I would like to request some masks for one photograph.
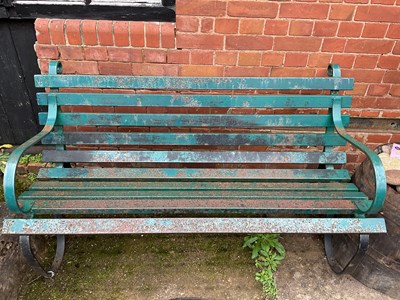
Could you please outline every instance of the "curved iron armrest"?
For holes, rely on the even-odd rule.
[[[364,210],[363,209],[363,213],[370,214],[377,214],[382,208],[386,195],[386,180],[385,171],[382,163],[380,159],[376,153],[360,142],[356,140],[346,132],[345,128],[342,121],[341,114],[341,102],[340,98],[333,100],[333,106],[332,110],[334,126],[339,135],[348,142],[359,149],[366,154],[367,157],[371,162],[373,168],[375,179],[375,197],[372,202],[368,209]]]
[[[15,190],[15,180],[18,163],[21,157],[27,149],[41,141],[44,137],[52,131],[56,122],[57,114],[57,104],[55,96],[48,96],[48,117],[45,125],[42,131],[15,149],[10,156],[6,166],[5,172],[3,180],[4,193],[6,202],[9,210],[15,213],[26,213],[30,211],[32,205],[24,203],[23,208],[19,206],[16,195]]]

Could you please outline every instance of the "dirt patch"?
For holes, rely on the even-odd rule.
[[[254,279],[255,269],[248,249],[242,249],[243,235],[196,235],[148,236],[116,236],[72,237],[68,239],[66,255],[62,270],[54,281],[39,279],[23,287],[19,299],[96,299],[163,300],[188,297],[223,300],[233,299],[254,300],[263,299],[260,286]],[[279,299],[329,299],[386,300],[390,298],[364,286],[349,276],[337,276],[329,268],[324,257],[321,236],[299,235],[287,235],[282,239],[287,251],[287,257],[283,262],[277,275],[277,282],[279,290]],[[36,277],[31,273],[26,280],[30,281]]]

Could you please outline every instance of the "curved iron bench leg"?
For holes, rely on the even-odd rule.
[[[53,278],[56,274],[60,268],[63,258],[65,250],[65,235],[57,235],[57,243],[55,256],[50,268],[50,270],[46,271],[38,260],[35,254],[34,254],[31,246],[30,235],[21,235],[19,238],[20,245],[22,253],[27,262],[33,269],[37,273],[41,276],[47,278]]]
[[[344,273],[351,274],[356,268],[359,264],[366,253],[368,248],[369,240],[369,234],[359,234],[359,241],[357,250],[350,260],[347,263],[343,268],[342,264],[341,266],[334,256],[333,246],[332,239],[333,234],[324,234],[324,240],[325,252],[327,259],[328,263],[333,271],[338,274],[342,274]]]

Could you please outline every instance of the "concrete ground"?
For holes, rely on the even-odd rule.
[[[28,274],[18,299],[104,299],[163,300],[190,297],[219,300],[238,299],[263,299],[260,285],[254,279],[255,268],[248,249],[242,249],[243,235],[175,235],[173,236],[118,236],[72,237],[68,240],[66,257],[61,271],[55,280],[36,279],[33,273]],[[348,275],[338,276],[329,269],[324,255],[321,237],[314,235],[283,235],[282,242],[288,252],[277,273],[278,299],[324,299],[389,300],[390,298],[366,287]]]

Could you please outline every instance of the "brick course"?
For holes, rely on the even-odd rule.
[[[315,0],[311,1],[227,0],[176,0],[177,13],[176,23],[85,20],[59,20],[37,19],[35,23],[37,38],[35,49],[42,72],[47,72],[49,59],[60,59],[64,65],[64,73],[81,74],[109,74],[195,76],[324,76],[327,63],[337,63],[341,66],[343,76],[355,77],[355,90],[348,93],[354,95],[352,110],[348,111],[351,116],[381,118],[400,118],[400,0]],[[399,135],[389,133],[380,137],[362,138],[370,145],[386,142]],[[354,163],[360,162],[355,158]]]

